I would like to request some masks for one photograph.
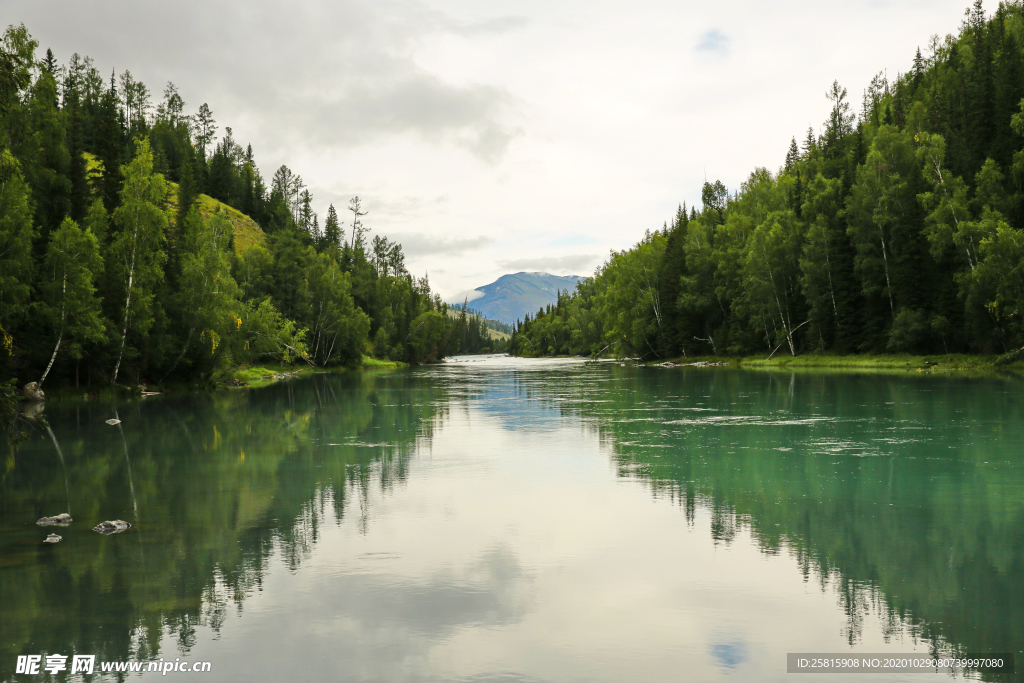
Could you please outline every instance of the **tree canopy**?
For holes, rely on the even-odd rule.
[[[408,273],[401,245],[371,233],[370,211],[357,196],[350,201],[348,226],[330,204],[322,230],[314,198],[299,174],[283,164],[265,183],[251,145],[241,147],[231,127],[220,128],[210,105],[203,102],[193,114],[173,82],[163,87],[161,101],[128,71],[105,78],[90,58],[75,54],[62,66],[50,50],[38,58],[38,44],[23,26],[8,26],[0,42],[0,370],[4,376],[60,384],[142,383],[211,381],[238,365],[276,359],[326,366],[360,364],[366,354],[406,362],[435,362],[452,353],[486,351],[501,347],[482,325],[460,323],[423,279]]]

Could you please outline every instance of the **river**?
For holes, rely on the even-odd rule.
[[[110,402],[59,403],[46,407],[50,427],[3,457],[0,511],[0,681],[119,680],[126,675],[100,672],[103,662],[210,663],[204,681],[415,681],[500,682],[787,681],[787,653],[1015,653],[1024,671],[1024,383],[1018,378],[966,378],[895,374],[747,371],[728,368],[645,368],[567,359],[529,360],[493,356],[454,358],[441,365],[390,371],[319,374],[255,390]],[[68,656],[67,670],[35,675],[16,673],[20,656]],[[841,674],[841,681],[949,681],[948,674]],[[129,520],[133,528],[107,537],[91,530],[100,520]],[[94,675],[70,674],[72,655],[95,655]],[[71,526],[41,528],[35,519],[69,511]],[[128,681],[194,677],[173,671],[127,674]],[[1021,675],[966,672],[971,679],[1021,680]],[[799,674],[797,681],[836,681],[836,674]],[[51,531],[63,536],[59,544],[40,543]]]

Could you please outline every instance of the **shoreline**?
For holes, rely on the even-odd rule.
[[[641,364],[647,367],[727,367],[762,370],[803,370],[851,372],[859,371],[955,375],[987,375],[991,376],[1024,374],[1024,360],[1016,353],[999,355],[953,354],[918,355],[878,355],[874,354],[850,355],[807,354],[798,356],[778,356],[770,359],[759,356],[729,357],[688,357],[651,361]]]
[[[380,360],[366,357],[360,365],[322,368],[304,364],[270,364],[235,368],[225,373],[215,380],[200,384],[172,383],[164,386],[124,384],[74,387],[58,387],[47,391],[43,406],[47,403],[82,400],[91,401],[115,397],[141,399],[152,396],[194,393],[212,393],[262,388],[286,380],[310,375],[370,370],[393,370],[408,367],[407,363],[399,361]],[[26,401],[21,401],[23,408],[34,404]]]
[[[806,354],[798,356],[777,356],[771,359],[758,356],[712,356],[684,357],[643,361],[637,359],[602,357],[601,361],[628,363],[641,367],[658,368],[724,368],[771,371],[859,372],[903,374],[910,372],[917,374],[938,374],[947,376],[984,377],[1024,375],[1024,354],[1012,352],[1001,355],[953,354],[920,355],[852,355]],[[200,392],[215,392],[261,388],[287,380],[310,375],[371,370],[393,370],[409,367],[406,362],[366,358],[357,366],[322,368],[301,364],[271,364],[237,368],[204,385],[171,384],[163,387],[144,385],[114,385],[56,388],[47,393],[46,403],[79,400],[99,400],[111,397],[132,398]],[[587,357],[562,355],[558,356],[510,356],[527,359]]]

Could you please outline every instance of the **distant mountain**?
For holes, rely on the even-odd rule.
[[[479,311],[487,317],[511,324],[518,320],[522,320],[527,313],[535,315],[539,308],[555,302],[557,298],[557,291],[574,290],[578,281],[585,279],[581,276],[559,276],[538,272],[521,272],[502,276],[494,282],[474,290],[483,293],[482,297],[470,299],[470,307]]]

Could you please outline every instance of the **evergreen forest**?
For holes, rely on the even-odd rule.
[[[362,219],[368,212],[357,196],[340,212],[330,205],[322,224],[302,178],[283,164],[267,182],[258,170],[251,145],[242,148],[227,126],[222,135],[207,103],[191,114],[173,82],[167,84],[160,100],[128,71],[105,78],[90,58],[74,54],[62,65],[49,49],[40,59],[37,43],[21,24],[5,29],[0,49],[0,379],[63,386],[117,384],[210,383],[232,368],[263,362],[302,362],[317,366],[359,365],[367,356],[417,364],[435,362],[450,354],[493,350],[494,344],[483,325],[461,314],[452,316],[426,279],[408,273],[401,245],[369,232]]]
[[[978,0],[966,12],[957,36],[933,37],[923,54],[919,47],[907,71],[891,80],[881,72],[866,87],[859,106],[838,81],[826,92],[832,110],[818,132],[809,128],[800,143],[794,137],[779,171],[757,167],[734,192],[719,182],[704,182],[700,208],[681,205],[672,220],[626,251],[614,251],[594,276],[518,325],[508,347],[516,355],[610,354],[648,359],[719,355],[833,353],[1005,354],[1024,345],[1024,2],[1007,0],[989,17]]]

